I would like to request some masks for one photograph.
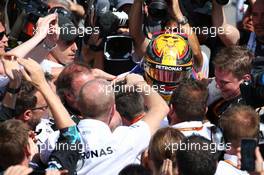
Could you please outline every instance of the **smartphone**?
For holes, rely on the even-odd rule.
[[[255,151],[257,144],[257,140],[255,139],[242,139],[241,142],[241,170],[245,170],[249,172],[251,172],[255,171]]]

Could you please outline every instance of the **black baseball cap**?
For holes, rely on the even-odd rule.
[[[78,29],[74,23],[73,23],[71,19],[62,15],[58,14],[58,23],[60,34],[59,33],[59,38],[62,42],[66,43],[70,43],[74,42],[78,35]]]

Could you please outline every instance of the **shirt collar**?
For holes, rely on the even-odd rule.
[[[226,154],[224,154],[224,159],[226,162],[227,163],[231,164],[232,166],[237,167],[237,165],[238,157],[234,155]]]

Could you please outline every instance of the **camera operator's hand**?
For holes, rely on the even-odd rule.
[[[71,0],[65,0],[69,3],[70,9],[71,11],[82,17],[83,16],[85,15],[85,11],[83,7],[80,5],[76,3],[75,3]]]
[[[247,30],[251,32],[255,31],[254,30],[252,18],[252,16],[245,16],[242,22],[243,26],[243,29]]]
[[[42,40],[46,38],[48,35],[48,39],[52,41],[53,40],[58,40],[57,31],[58,31],[57,28],[58,27],[57,22],[58,17],[57,14],[51,14],[41,18],[39,18],[35,32],[35,36],[40,38]],[[54,39],[51,38],[54,37]]]
[[[129,35],[129,29],[127,28],[118,28],[117,33],[127,35]]]

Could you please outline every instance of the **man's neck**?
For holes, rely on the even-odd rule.
[[[226,150],[226,154],[233,155],[235,155],[236,157],[237,153],[237,148],[236,148],[232,146],[231,145],[230,149]]]
[[[51,55],[53,54],[48,54],[47,59],[56,63],[60,64],[55,58],[55,57]]]
[[[27,167],[29,166],[29,160],[25,157],[21,163],[19,164]]]

